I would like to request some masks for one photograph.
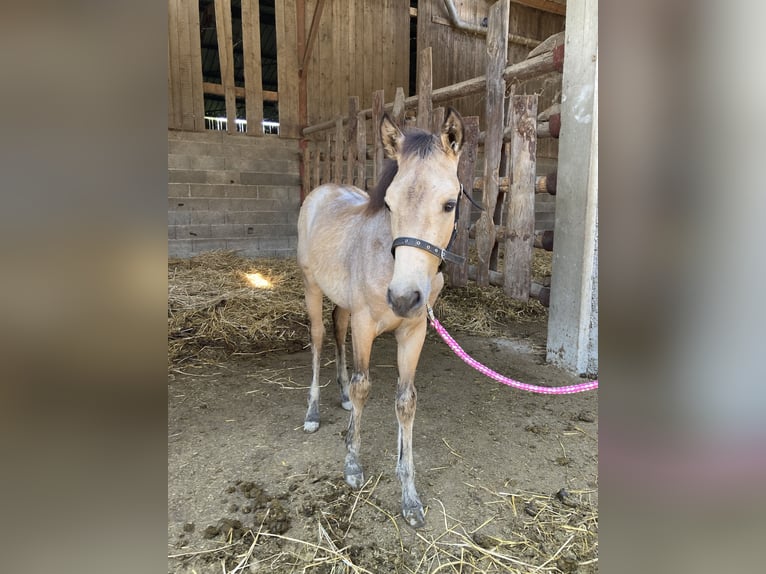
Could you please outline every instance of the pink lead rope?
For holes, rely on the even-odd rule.
[[[435,317],[432,309],[429,305],[427,308],[429,318],[433,327],[445,342],[461,360],[483,374],[501,383],[522,390],[542,394],[571,394],[598,389],[598,380],[590,381],[578,384],[559,387],[548,387],[526,384],[504,376],[483,365],[468,355],[452,337]]]

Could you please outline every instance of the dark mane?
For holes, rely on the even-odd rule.
[[[438,140],[435,135],[423,130],[414,128],[406,131],[401,153],[402,157],[408,157],[417,154],[421,159],[429,156],[438,145]],[[385,158],[383,169],[375,186],[369,193],[370,199],[367,210],[371,215],[384,207],[386,192],[398,171],[398,163],[394,160]]]

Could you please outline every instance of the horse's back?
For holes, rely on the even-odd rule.
[[[298,262],[305,276],[309,277],[318,283],[327,296],[337,304],[345,307],[348,303],[348,296],[342,286],[348,285],[350,246],[356,242],[352,237],[359,229],[364,220],[364,214],[370,197],[356,187],[333,184],[325,184],[314,189],[306,198],[300,210],[298,224],[298,241],[297,250]]]

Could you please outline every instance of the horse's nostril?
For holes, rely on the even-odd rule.
[[[391,289],[389,288],[387,291],[387,302],[390,307],[393,307],[393,301]]]
[[[420,290],[416,290],[412,293],[411,298],[411,304],[410,309],[414,308],[420,304],[422,296]]]

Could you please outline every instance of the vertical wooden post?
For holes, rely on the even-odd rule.
[[[323,174],[322,183],[327,183],[331,181],[331,156],[332,146],[331,137],[331,133],[328,129],[325,142],[324,153]]]
[[[343,166],[343,145],[344,141],[343,132],[343,117],[339,116],[336,120],[334,155],[335,157],[333,167],[333,180],[335,184],[342,184]]]
[[[215,0],[216,27],[222,84],[223,84],[226,105],[227,127],[227,133],[236,133],[236,102],[234,76],[232,32],[231,23],[231,0]]]
[[[439,133],[445,118],[445,107],[437,107],[432,112],[432,121],[431,130],[436,133]]]
[[[384,159],[384,151],[380,137],[380,126],[383,114],[384,100],[384,90],[373,91],[372,107],[373,133],[375,155],[374,156],[374,161],[373,178],[376,185],[381,172]]]
[[[308,122],[307,105],[307,72],[304,68],[304,56],[306,52],[306,0],[296,0],[296,40],[299,80],[298,93],[298,122],[301,129],[307,126]],[[243,13],[243,22],[244,20],[244,11]]]
[[[312,190],[310,178],[311,172],[309,141],[305,139],[301,139],[300,146],[302,150],[301,179],[301,204],[309,192]]]
[[[504,270],[504,292],[510,297],[524,301],[529,299],[532,274],[532,262],[534,238],[536,151],[537,142],[536,125],[538,102],[538,95],[521,95],[512,97],[513,130],[511,146],[512,166],[512,175],[506,219],[505,261]]]
[[[297,43],[296,22],[297,15],[296,0],[282,0],[275,3],[275,19],[276,23],[278,72],[280,137],[296,138],[300,137],[299,102],[300,81]]]
[[[486,117],[487,127],[485,141],[485,155],[483,205],[484,209],[477,224],[476,241],[479,262],[477,272],[477,284],[484,286],[489,285],[489,266],[496,235],[494,217],[498,191],[500,158],[503,143],[504,115],[503,102],[505,91],[505,82],[503,74],[507,58],[507,44],[510,4],[510,0],[501,0],[490,8],[487,38],[487,68]]]
[[[349,107],[347,133],[347,163],[346,180],[349,185],[353,185],[354,179],[356,148],[358,123],[359,101],[358,96],[351,96],[349,99]]]
[[[312,140],[313,156],[313,170],[314,174],[313,179],[313,186],[318,187],[322,183],[321,178],[321,173],[320,169],[321,165],[321,149],[320,142],[316,140]]]
[[[466,286],[468,278],[468,258],[469,230],[471,222],[471,210],[472,206],[465,193],[472,193],[476,161],[478,152],[479,120],[478,116],[463,117],[464,127],[464,146],[462,151],[458,168],[458,176],[465,192],[460,200],[460,211],[456,237],[452,247],[453,252],[466,258],[463,266],[447,262],[446,264],[447,274],[450,280],[450,286]]]
[[[418,80],[418,108],[417,127],[427,130],[431,128],[432,100],[432,49],[429,47],[420,52],[418,60],[418,68],[417,72]]]
[[[242,0],[242,34],[244,65],[245,95],[246,105],[247,135],[254,136],[262,136],[263,105],[260,30],[259,0]]]
[[[594,375],[598,370],[598,33],[598,2],[594,0],[570,0],[567,7],[566,22],[566,56],[563,63],[561,118],[555,220],[555,247],[553,256],[546,360],[577,374]]]
[[[202,84],[203,78],[201,56],[201,45],[199,11],[199,7],[197,2],[188,2],[187,7],[190,12],[190,22],[189,39],[191,51],[191,79],[194,126],[194,131],[204,131],[205,127],[204,114],[204,96]]]
[[[501,182],[505,177],[507,182],[511,182],[511,167],[513,163],[513,158],[510,141],[504,141],[501,150],[500,162],[498,172]],[[506,193],[508,186],[504,188],[499,186],[495,210],[493,216],[493,220],[495,224],[495,229],[498,230],[504,225],[504,216],[506,211],[510,193]],[[509,91],[509,95],[505,112],[505,120],[507,128],[513,128],[513,116],[512,112],[513,98],[516,86],[511,84]],[[500,239],[496,238],[496,242],[491,252],[489,260],[489,266],[490,270],[498,271],[498,265],[500,246]]]
[[[366,171],[367,159],[366,126],[364,113],[358,113],[358,120],[356,146],[356,184],[361,190],[366,190]]]
[[[177,0],[168,0],[168,58],[169,62],[168,79],[168,92],[169,108],[168,113],[169,117],[168,126],[175,129],[183,129],[183,124],[182,105],[180,99],[181,89],[179,65],[179,41],[177,25],[178,17],[178,5]]]
[[[403,88],[397,86],[392,110],[392,119],[400,129],[404,127],[405,99],[405,94]]]

